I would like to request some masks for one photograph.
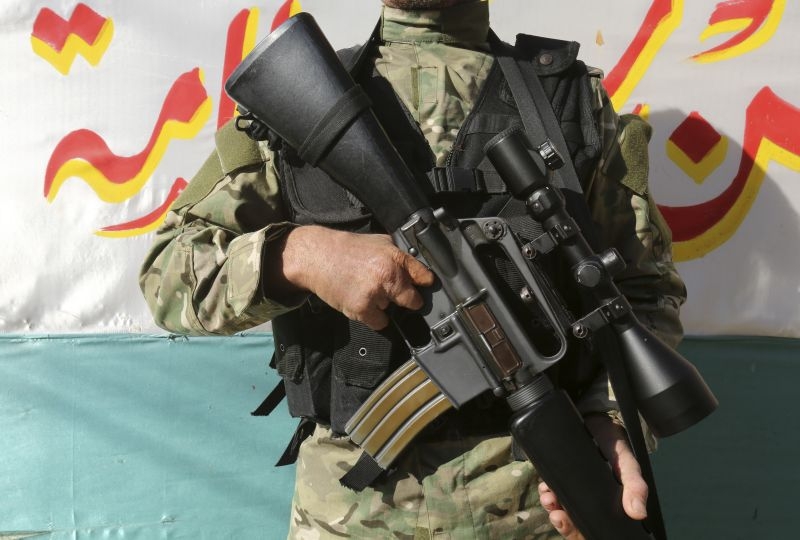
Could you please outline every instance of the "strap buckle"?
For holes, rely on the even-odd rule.
[[[263,141],[269,139],[269,129],[266,124],[257,119],[254,115],[239,105],[237,108],[240,114],[235,118],[235,126],[238,131],[244,132],[247,136],[256,141]]]
[[[556,170],[564,166],[564,162],[563,158],[556,148],[549,138],[536,148],[548,169],[552,170]]]

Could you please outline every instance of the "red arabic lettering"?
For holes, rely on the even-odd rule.
[[[64,19],[49,8],[42,8],[34,22],[32,35],[49,45],[57,51],[62,51],[70,35],[76,35],[86,43],[90,45],[95,42],[107,20],[83,3],[78,3],[68,21]]]
[[[676,129],[672,134],[669,139],[695,163],[700,163],[707,156],[714,146],[720,142],[722,138],[721,134],[702,117],[697,111],[693,111],[689,115]]]
[[[635,87],[644,75],[657,52],[681,22],[683,10],[683,0],[654,0],[634,38],[616,65],[607,75],[604,80],[604,85],[616,109],[620,110],[622,106],[627,100]]]
[[[34,22],[31,34],[31,42],[34,52],[46,60],[62,74],[67,75],[75,58],[79,53],[92,65],[97,65],[107,49],[113,35],[113,23],[111,19],[101,16],[83,3],[78,3],[68,21],[48,8],[41,9]]]
[[[165,201],[154,210],[139,218],[120,224],[104,227],[96,233],[100,236],[113,237],[127,237],[142,234],[156,229],[163,220],[172,204],[188,184],[186,180],[182,178],[177,178],[173,184],[167,196]]]
[[[716,227],[714,234],[719,238],[706,240],[709,246],[716,247],[732,235],[750,208],[765,176],[768,163],[773,159],[795,166],[800,162],[800,134],[796,127],[800,122],[800,109],[781,99],[768,87],[764,87],[754,98],[747,109],[742,155],[738,171],[730,186],[715,198],[699,204],[681,207],[659,206],[670,225],[675,242],[688,242],[710,233]]]
[[[125,157],[114,154],[104,140],[92,130],[83,129],[72,132],[61,140],[51,155],[45,174],[44,194],[50,201],[54,198],[63,182],[70,177],[78,176],[88,183],[102,199],[111,202],[119,202],[133,196],[146,182],[163,153],[171,137],[192,138],[206,120],[210,102],[200,78],[200,70],[196,68],[183,74],[174,82],[166,97],[148,143],[142,151],[134,155]]]
[[[274,30],[289,18],[298,12],[302,10],[299,0],[286,0],[279,9],[272,22],[271,30]]]
[[[722,32],[739,30],[735,35],[719,45],[696,55],[692,58],[698,61],[711,61],[733,57],[750,51],[758,47],[768,40],[775,33],[785,7],[786,0],[728,0],[717,5],[708,22],[709,26],[700,38],[704,39]]]
[[[244,9],[239,12],[230,23],[227,35],[222,77],[222,85],[218,110],[217,128],[219,128],[235,115],[235,105],[224,89],[225,82],[249,51],[253,49],[254,33],[253,28],[257,19],[258,10],[250,9]]]

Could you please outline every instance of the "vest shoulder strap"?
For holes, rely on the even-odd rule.
[[[564,158],[564,166],[557,171],[556,179],[560,181],[562,187],[578,193],[583,193],[578,176],[569,158],[569,151],[559,123],[551,104],[539,79],[540,71],[531,59],[518,56],[519,48],[515,47],[512,52],[493,35],[492,44],[499,63],[521,115],[522,121],[529,140],[536,147],[550,139]],[[565,69],[562,65],[565,61],[569,61],[569,66],[573,63],[577,54],[577,48],[571,48],[568,43],[557,50],[561,52],[546,63],[551,64],[558,62],[560,69]],[[546,53],[537,53],[538,64],[541,64]],[[545,38],[534,38],[530,36],[518,36],[517,43],[523,37],[539,40]],[[535,51],[542,51],[539,46]],[[543,49],[549,51],[556,49]]]
[[[559,70],[565,70],[577,61],[578,44],[574,42],[563,42],[530,36],[518,36],[517,45],[522,41],[528,52],[534,51],[535,55],[529,59],[511,56],[493,34],[492,44],[496,51],[498,61],[517,104],[528,138],[535,148],[549,139],[563,158],[561,167],[552,171],[553,184],[561,189],[567,199],[567,205],[572,216],[579,224],[588,242],[593,246],[597,246],[590,210],[586,201],[579,177],[572,161],[564,135],[551,103],[540,80],[544,54],[553,54],[552,62],[546,60],[544,69],[553,64],[558,64]],[[523,48],[516,46],[513,50],[518,53]]]

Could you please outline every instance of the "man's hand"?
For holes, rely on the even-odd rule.
[[[385,310],[392,303],[408,309],[420,309],[424,303],[418,288],[433,285],[434,274],[415,258],[397,248],[388,235],[350,233],[317,226],[303,226],[292,230],[286,237],[282,258],[282,275],[295,288],[312,292],[329,305],[351,319],[360,321],[376,331],[388,326],[389,320]]]
[[[601,450],[623,485],[622,505],[627,515],[635,520],[642,520],[647,516],[646,505],[648,487],[641,475],[640,467],[628,444],[626,434],[623,428],[612,421],[607,415],[596,414],[586,417],[585,423],[597,442]],[[540,501],[549,514],[550,521],[559,533],[568,540],[584,540],[583,535],[576,529],[569,516],[559,504],[556,496],[543,481],[539,486]]]

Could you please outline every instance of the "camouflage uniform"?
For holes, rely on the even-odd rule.
[[[297,482],[289,537],[296,540],[324,538],[374,538],[464,540],[486,539],[509,540],[543,540],[561,537],[550,526],[546,511],[539,505],[537,487],[540,479],[530,462],[513,460],[510,437],[469,438],[413,444],[399,459],[391,475],[357,495],[340,487],[338,478],[351,467],[359,453],[357,447],[344,438],[331,436],[330,430],[317,428],[313,436],[303,443],[297,463]]]
[[[338,479],[356,461],[359,451],[348,439],[332,437],[328,430],[318,427],[314,436],[302,444],[298,465],[290,538],[557,538],[538,502],[536,472],[529,462],[513,461],[509,437],[419,443],[402,457],[396,471],[379,485],[358,494],[339,488]],[[274,302],[261,275],[261,261],[270,255],[273,242],[289,229],[278,188],[278,179],[266,146],[253,146],[248,150],[217,149],[170,211],[143,266],[139,282],[157,323],[171,332],[190,334],[229,334],[259,325],[297,306]],[[641,320],[668,343],[676,346],[683,335],[677,312],[686,291],[671,261],[671,234],[648,191],[647,144],[651,128],[636,116],[617,117],[600,83],[599,71],[591,77],[596,93],[595,110],[603,141],[603,154],[585,193],[602,243],[618,248],[629,267],[616,281]],[[376,68],[388,80],[420,126],[440,165],[445,161],[461,124],[468,114],[493,61],[485,45],[488,26],[488,3],[475,1],[440,11],[415,12],[384,8],[381,29],[382,44],[375,57]],[[577,404],[584,413],[615,408],[605,377]],[[218,148],[227,138],[218,137]]]

